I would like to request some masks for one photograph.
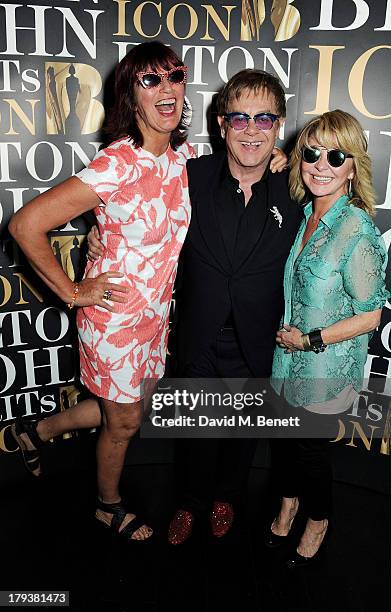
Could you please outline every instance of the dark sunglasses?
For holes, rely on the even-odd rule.
[[[337,149],[327,150],[327,160],[329,165],[336,168],[341,167],[347,158],[353,158],[352,154],[345,153],[344,151]],[[308,163],[312,164],[316,162],[320,159],[321,155],[321,149],[314,147],[303,147],[301,154],[304,161]]]
[[[236,130],[243,130],[248,126],[250,119],[254,120],[256,128],[259,130],[266,131],[271,129],[274,123],[279,117],[279,115],[268,113],[259,113],[252,117],[245,113],[237,112],[232,112],[224,115],[224,119],[228,122],[229,126]]]
[[[140,84],[146,89],[154,88],[160,85],[164,79],[167,79],[171,84],[176,85],[182,84],[186,82],[187,74],[187,66],[178,66],[180,67],[175,67],[168,71],[162,72],[143,71],[136,73],[138,79]]]

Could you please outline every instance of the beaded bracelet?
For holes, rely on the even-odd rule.
[[[78,283],[74,283],[73,286],[73,292],[71,300],[67,305],[68,309],[72,310],[75,305],[76,298],[79,291],[79,285]]]

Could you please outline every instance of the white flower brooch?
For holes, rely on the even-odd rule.
[[[279,228],[281,228],[283,218],[277,207],[278,206],[273,206],[270,210],[272,213],[275,219],[278,223],[279,224]]]

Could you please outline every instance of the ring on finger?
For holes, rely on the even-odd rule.
[[[103,299],[108,300],[110,299],[112,295],[112,291],[108,289],[109,290],[105,290],[103,294]]]

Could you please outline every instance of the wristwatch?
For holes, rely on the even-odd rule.
[[[304,351],[312,351],[317,354],[324,351],[327,347],[327,346],[323,341],[320,328],[306,334],[302,334],[303,343],[303,347]]]

